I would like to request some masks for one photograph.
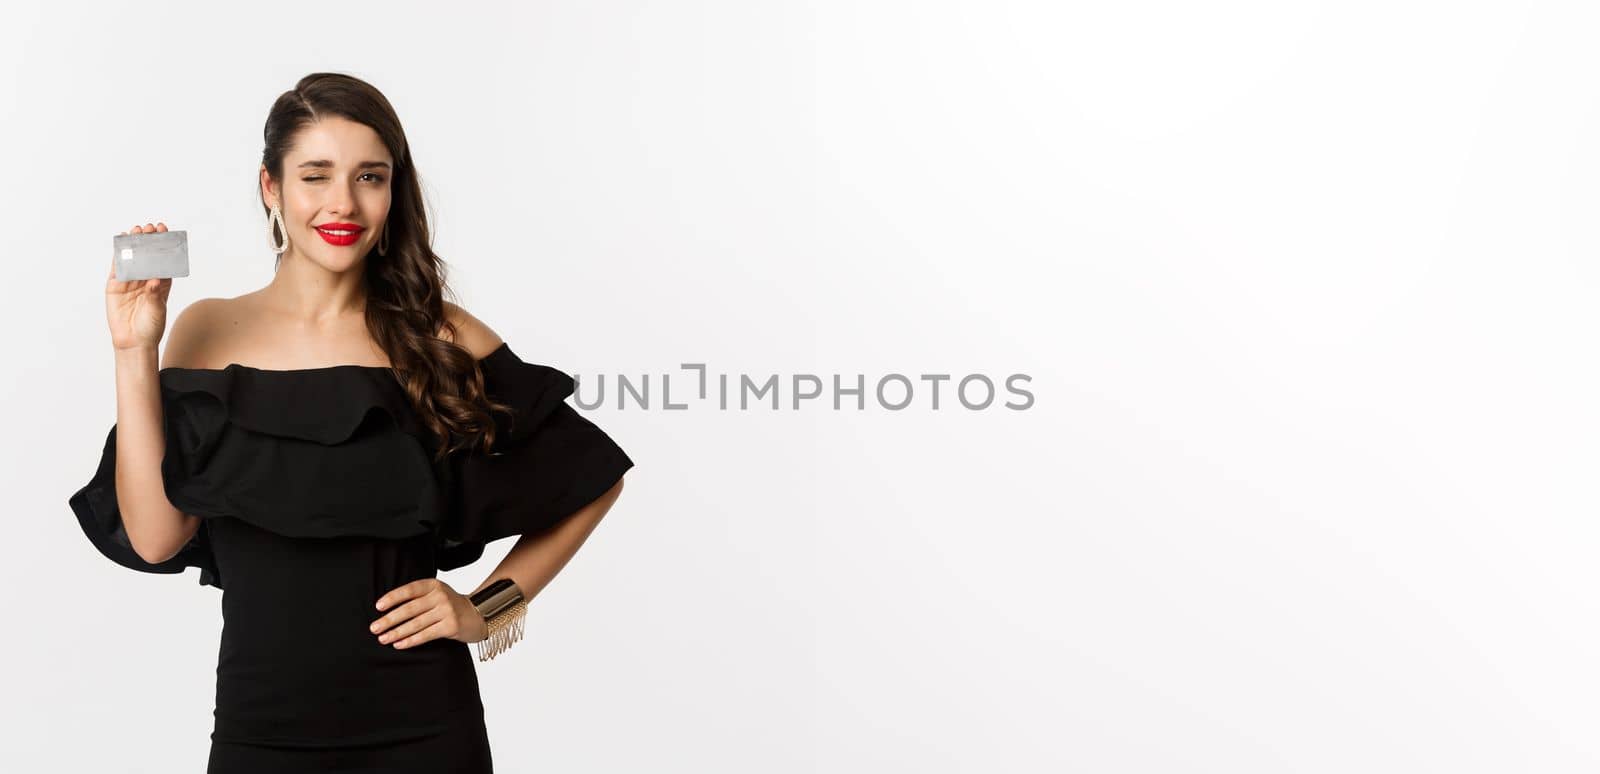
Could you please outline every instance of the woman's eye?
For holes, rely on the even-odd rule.
[[[362,177],[369,177],[373,178],[372,182],[381,183],[385,181],[383,177],[374,173],[365,173]],[[303,181],[308,182],[320,181],[326,179],[324,176],[312,176],[303,178]]]

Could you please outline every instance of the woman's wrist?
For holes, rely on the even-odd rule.
[[[125,366],[139,368],[149,366],[154,367],[159,361],[159,352],[157,347],[140,345],[122,348],[114,346],[114,362],[119,367]]]
[[[509,578],[499,578],[471,595],[469,599],[483,618],[486,628],[486,637],[477,643],[480,662],[490,660],[519,640],[523,635],[527,601],[517,584]]]

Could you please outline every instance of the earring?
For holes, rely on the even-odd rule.
[[[281,255],[287,249],[289,242],[287,231],[281,211],[278,205],[274,205],[271,209],[268,226],[269,243],[274,253]],[[278,244],[277,233],[281,233],[283,237],[282,244]],[[277,234],[273,231],[275,227]]]
[[[377,246],[377,251],[380,256],[386,255],[388,244],[388,234],[389,230],[387,221],[386,221]]]

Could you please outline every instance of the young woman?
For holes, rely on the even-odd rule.
[[[419,182],[399,120],[383,94],[354,77],[317,72],[279,97],[268,115],[259,184],[277,264],[271,283],[242,297],[196,301],[178,316],[157,364],[172,279],[118,282],[112,269],[105,292],[116,369],[117,417],[92,480],[68,500],[89,540],[109,559],[138,571],[172,573],[198,566],[201,583],[221,588],[223,616],[209,771],[235,774],[296,771],[491,772],[491,759],[470,642],[489,658],[518,637],[526,604],[570,560],[618,496],[631,460],[610,437],[566,403],[574,381],[557,368],[525,362],[489,327],[444,298],[443,266],[430,247]],[[509,555],[465,596],[435,576],[478,560],[488,541],[520,535]],[[166,223],[146,224],[132,232],[165,231]]]

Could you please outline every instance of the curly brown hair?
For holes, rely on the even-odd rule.
[[[320,72],[307,75],[275,100],[265,122],[262,162],[274,181],[283,182],[283,163],[297,132],[326,116],[339,116],[371,127],[393,155],[391,204],[387,220],[388,244],[383,255],[372,249],[365,258],[366,326],[379,347],[384,350],[424,426],[440,441],[435,459],[475,446],[487,451],[494,442],[495,426],[489,411],[508,411],[510,406],[489,400],[476,358],[469,350],[437,335],[446,330],[454,340],[457,332],[445,309],[446,265],[433,250],[419,181],[400,120],[387,98],[369,83],[344,73]],[[271,213],[263,195],[264,212]]]

